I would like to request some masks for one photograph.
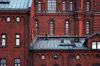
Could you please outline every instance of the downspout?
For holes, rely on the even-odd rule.
[[[27,60],[28,66],[30,66],[30,51],[29,53],[30,47],[30,9],[29,7],[28,16],[28,62]]]
[[[34,54],[32,50],[32,66],[34,66]]]

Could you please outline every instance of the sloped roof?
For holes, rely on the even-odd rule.
[[[31,7],[32,1],[33,0],[9,0],[9,3],[0,3],[0,11],[6,10],[10,11],[11,10],[26,10]]]
[[[71,49],[76,50],[74,49],[78,50],[76,49],[80,50],[89,49],[84,45],[83,44],[86,38],[79,38],[79,42],[74,42],[74,39],[76,38],[62,37],[63,38],[59,37],[54,37],[56,38],[52,37],[49,37],[48,40],[44,40],[46,39],[43,37],[38,37],[37,41],[34,43],[34,46],[32,46],[32,50],[73,50]],[[64,41],[64,43],[61,43],[62,38]],[[68,44],[70,46],[67,46]],[[74,47],[71,46],[72,44],[73,46]],[[66,46],[64,46],[65,44]],[[61,47],[61,45],[62,45],[62,46]]]
[[[86,39],[83,44],[86,45],[89,38],[90,38],[96,35],[100,35],[100,33],[98,32],[97,32],[93,34],[86,38]]]

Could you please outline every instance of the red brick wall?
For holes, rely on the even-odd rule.
[[[0,26],[0,59],[4,58],[7,59],[7,66],[13,66],[14,64],[14,59],[16,58],[20,58],[21,60],[21,66],[27,66],[27,62],[28,52],[28,16],[27,12],[22,11],[16,12],[12,11],[8,11],[4,12],[5,11],[1,12],[3,11],[0,12],[1,16],[0,14],[1,19]],[[6,40],[7,43],[6,44],[7,46],[3,48],[1,46],[1,36],[2,34],[6,34],[7,37]],[[20,40],[21,47],[15,47],[15,37],[17,33],[20,34],[20,39],[21,41]],[[18,24],[16,21],[16,17],[19,16],[20,17],[20,21]],[[7,23],[7,16],[9,16],[11,21],[12,22]]]
[[[92,42],[100,42],[100,35],[96,35],[88,39],[88,47],[90,47],[91,49],[92,45]]]
[[[55,51],[57,50],[53,51],[55,50],[51,51],[48,50],[48,51],[43,50],[45,51],[40,50],[42,51],[33,51],[34,53],[33,57],[34,55],[34,66],[42,66],[40,65],[53,66],[55,64],[57,64],[59,66],[68,66],[68,56],[69,54],[69,59],[70,63],[69,66],[71,66],[73,63],[73,66],[79,65],[80,64],[82,66],[86,66],[84,65],[88,66],[92,66],[94,64],[100,64],[99,60],[100,60],[100,57],[99,58],[98,60],[97,58],[96,60],[96,55],[99,55],[100,56],[100,51],[99,53],[98,49],[97,51],[89,50],[84,51],[86,50],[80,50],[76,51],[78,50],[72,51],[74,53],[71,53],[71,51],[62,51],[64,50],[60,51]],[[58,60],[54,60],[54,55],[56,54],[58,56]],[[44,53],[45,57],[45,60],[42,60],[41,57]],[[77,60],[76,57],[78,54],[80,56],[80,60]],[[73,55],[73,59],[72,57]]]

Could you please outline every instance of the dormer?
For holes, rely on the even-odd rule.
[[[85,45],[89,48],[97,50],[98,49],[100,49],[100,33],[96,32],[98,33],[95,33],[90,36],[85,40],[84,45]]]

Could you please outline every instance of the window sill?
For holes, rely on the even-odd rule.
[[[20,48],[22,46],[15,46],[15,48]]]
[[[0,48],[6,48],[8,46],[0,46]]]

